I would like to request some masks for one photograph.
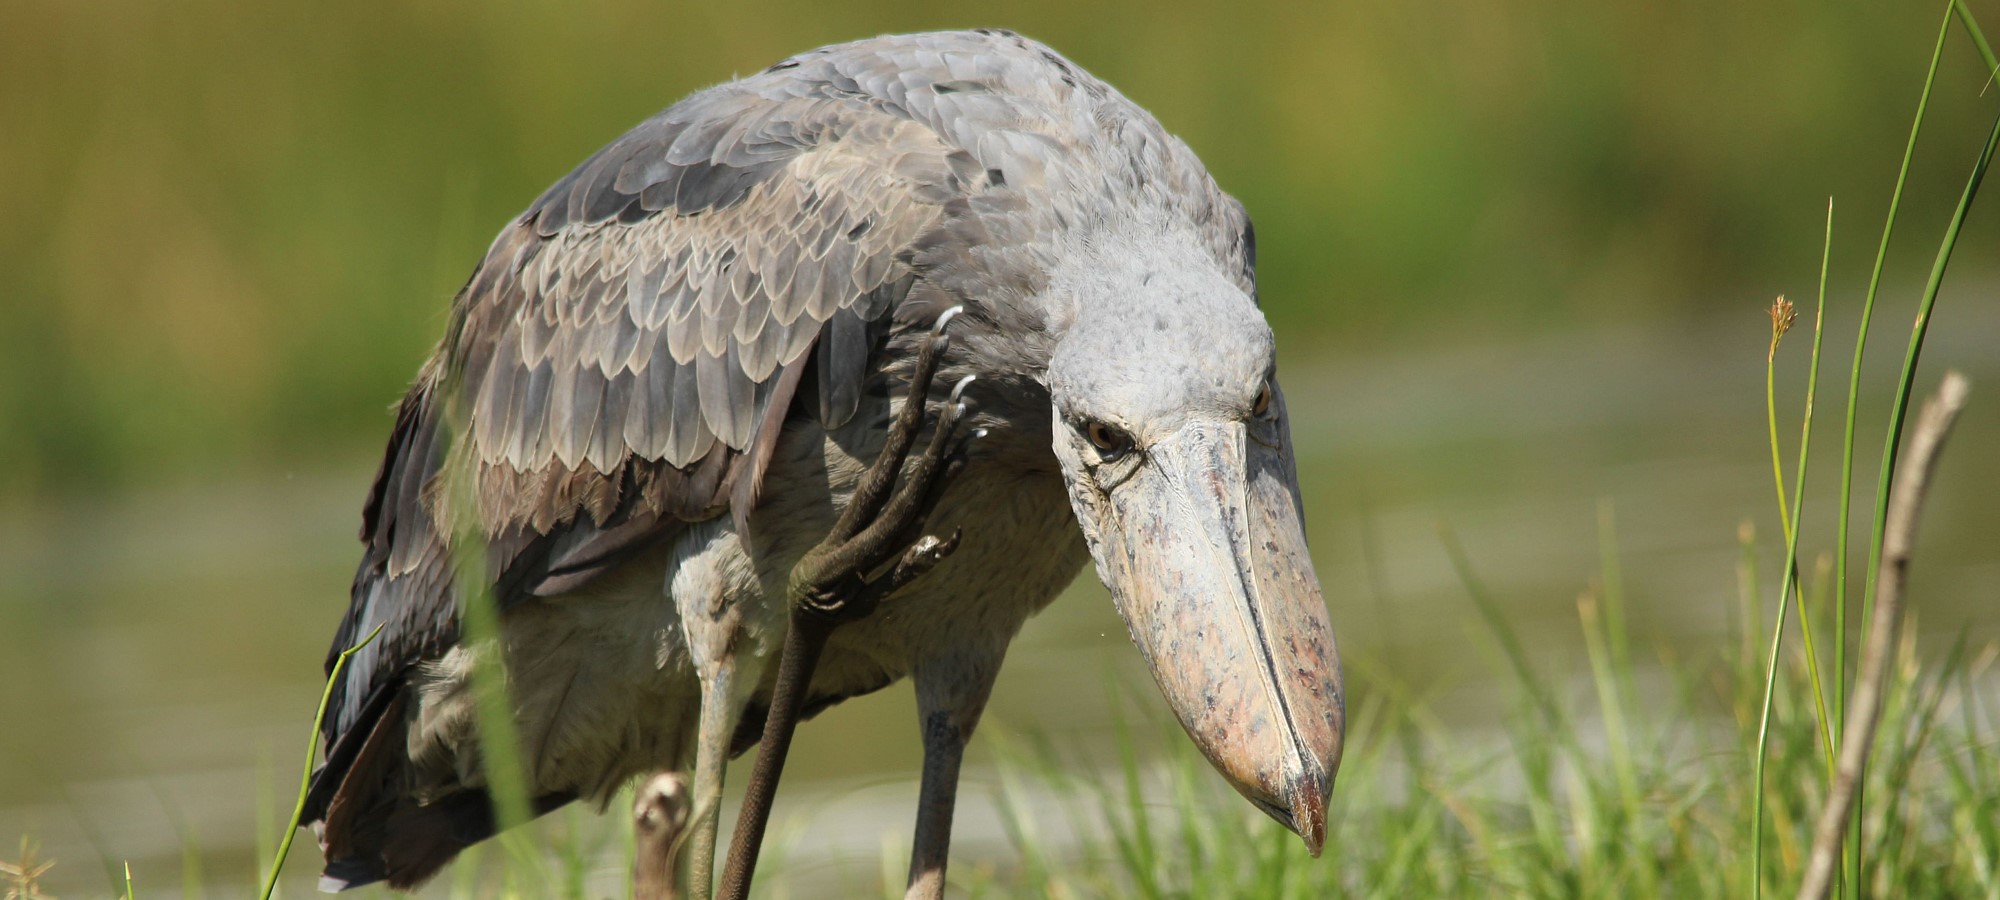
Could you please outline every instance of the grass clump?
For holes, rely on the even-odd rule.
[[[977,897],[1742,896],[1747,871],[1776,891],[1798,884],[1808,856],[1812,825],[1829,788],[1815,695],[1804,652],[1788,651],[1777,668],[1767,729],[1761,711],[1766,686],[1761,658],[1738,645],[1695,660],[1662,649],[1654,660],[1619,666],[1609,649],[1630,637],[1608,627],[1604,581],[1579,596],[1577,624],[1590,665],[1573,679],[1556,679],[1502,662],[1493,667],[1506,709],[1498,734],[1480,737],[1449,729],[1381,660],[1356,659],[1350,678],[1367,701],[1353,712],[1324,858],[1311,860],[1300,843],[1233,794],[1170,721],[1141,728],[1125,743],[1116,773],[1096,772],[1044,741],[1004,739],[999,802],[1020,856],[1019,866],[964,884]],[[2000,892],[1999,757],[1992,752],[1994,711],[1982,693],[1999,650],[1956,647],[1941,660],[1925,662],[1910,637],[1899,646],[1867,790],[1864,896],[1969,897]],[[1056,797],[1076,842],[1061,848],[1038,836],[1048,825],[1047,797]],[[1753,810],[1769,818],[1767,854],[1753,854]],[[1761,742],[1772,774],[1760,792],[1748,770]],[[1503,646],[1516,640],[1504,620],[1486,620],[1484,630]]]

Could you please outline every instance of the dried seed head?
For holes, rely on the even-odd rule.
[[[1796,307],[1781,294],[1775,300],[1768,311],[1772,324],[1772,333],[1771,344],[1774,349],[1787,331],[1792,327],[1797,317]]]
[[[24,834],[20,846],[20,860],[16,863],[0,862],[0,877],[8,887],[7,898],[19,898],[23,900],[55,900],[52,896],[42,893],[39,880],[55,865],[54,860],[43,862],[36,859],[36,849]]]

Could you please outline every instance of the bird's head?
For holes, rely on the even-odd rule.
[[[1181,724],[1215,767],[1252,803],[1302,836],[1315,856],[1324,844],[1327,801],[1342,751],[1344,699],[1337,651],[1324,600],[1308,554],[1284,398],[1276,379],[1273,334],[1249,292],[1203,252],[1148,246],[1103,247],[1052,283],[1065,302],[1046,376],[1053,408],[1053,442],[1075,511],[1100,576]]]

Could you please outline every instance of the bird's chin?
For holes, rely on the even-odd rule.
[[[1341,755],[1344,714],[1339,661],[1322,594],[1307,554],[1295,490],[1284,449],[1249,440],[1240,422],[1196,422],[1148,448],[1144,466],[1112,491],[1093,530],[1099,568],[1132,635],[1178,720],[1211,763],[1250,801],[1301,836],[1315,856],[1323,846],[1328,798]]]

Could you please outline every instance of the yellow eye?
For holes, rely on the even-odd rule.
[[[1263,386],[1254,403],[1252,410],[1253,416],[1260,417],[1264,416],[1270,411],[1273,401],[1273,390],[1271,384],[1268,380]]]
[[[1132,447],[1131,438],[1120,430],[1099,422],[1091,422],[1085,426],[1085,434],[1090,443],[1107,458],[1115,458],[1122,455]]]

